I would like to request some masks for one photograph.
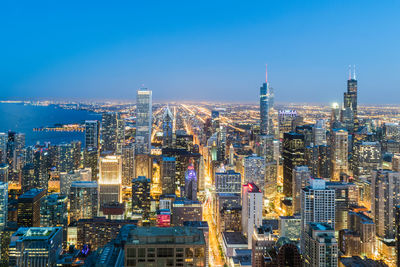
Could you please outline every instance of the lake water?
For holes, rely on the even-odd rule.
[[[37,143],[51,142],[53,144],[58,144],[62,142],[68,142],[78,140],[83,142],[84,138],[84,132],[34,132],[32,128],[47,127],[51,127],[57,124],[61,124],[82,123],[86,120],[101,120],[101,115],[92,112],[81,110],[73,110],[63,109],[53,105],[45,106],[38,106],[9,103],[0,103],[0,132],[5,132],[12,131],[25,133],[26,137],[26,145],[33,145]]]

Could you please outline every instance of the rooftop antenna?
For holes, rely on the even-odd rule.
[[[353,67],[354,70],[353,75],[353,79],[356,80],[356,68],[354,64]]]
[[[348,80],[351,80],[351,66],[350,64],[348,68],[349,72],[349,75]]]
[[[267,63],[266,66],[266,72],[265,83],[268,83],[268,79],[267,68]]]

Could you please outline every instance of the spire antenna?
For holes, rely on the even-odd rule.
[[[348,68],[349,74],[348,80],[351,80],[351,75],[352,77],[351,73],[352,75],[351,70],[351,66],[350,64]]]
[[[356,68],[354,64],[353,67],[354,70],[353,75],[353,79],[356,80]]]
[[[267,68],[267,63],[266,66],[266,72],[265,83],[268,83],[268,79]]]

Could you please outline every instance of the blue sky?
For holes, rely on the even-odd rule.
[[[7,1],[0,2],[0,91],[3,99],[64,99],[135,99],[135,90],[143,84],[153,90],[154,101],[171,100],[201,100],[245,102],[257,102],[259,88],[264,79],[265,63],[269,65],[269,80],[276,93],[276,102],[315,102],[328,103],[341,100],[345,88],[349,64],[356,64],[359,83],[359,103],[400,103],[400,1],[339,0],[335,1],[148,1]]]

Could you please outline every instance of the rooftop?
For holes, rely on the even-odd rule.
[[[135,245],[142,244],[205,244],[204,235],[202,231],[194,227],[138,227],[134,229],[129,229],[129,233],[128,242]]]
[[[247,245],[247,240],[243,235],[241,232],[223,232],[223,237],[227,245]]]
[[[97,182],[95,181],[74,181],[73,183],[72,181],[71,187],[82,187],[97,188],[98,186]]]
[[[52,238],[57,232],[62,230],[62,227],[29,227],[31,228],[25,227],[20,227],[14,234],[14,236],[18,236],[20,241],[27,240],[38,240],[36,241],[43,240],[47,240]]]

